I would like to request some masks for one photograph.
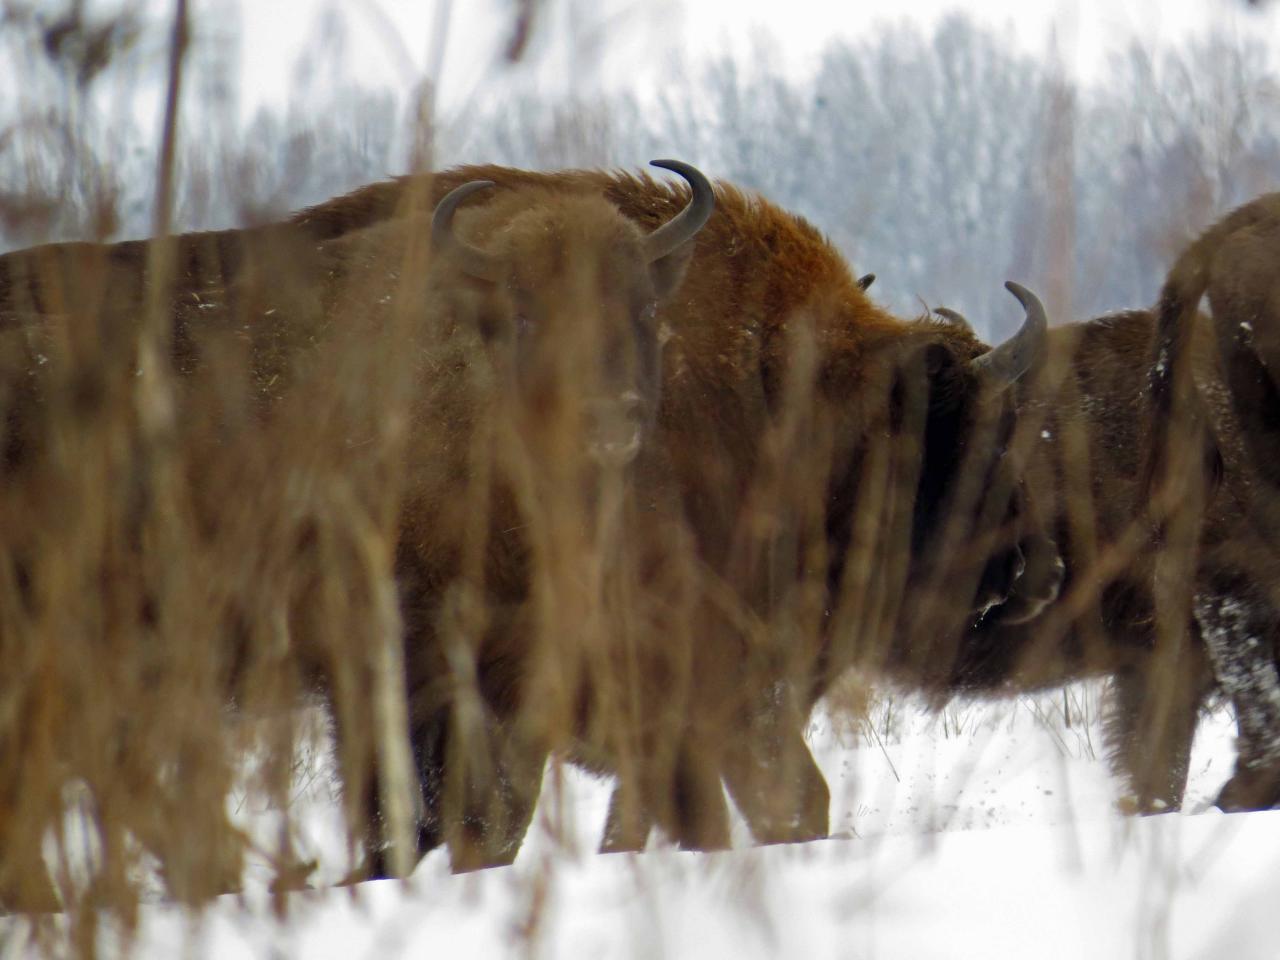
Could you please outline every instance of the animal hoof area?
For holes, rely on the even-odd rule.
[[[1268,770],[1264,771],[1246,769],[1235,773],[1219,792],[1215,805],[1224,812],[1251,812],[1273,809],[1280,805],[1280,772]]]
[[[1178,809],[1178,805],[1157,797],[1144,799],[1135,794],[1128,794],[1116,800],[1115,807],[1118,812],[1125,816],[1148,816],[1172,812]]]
[[[276,866],[276,875],[270,886],[270,891],[274,893],[293,892],[312,888],[309,879],[318,867],[318,862],[314,859]]]

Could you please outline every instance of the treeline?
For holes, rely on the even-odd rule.
[[[767,195],[818,224],[846,252],[858,272],[878,273],[877,294],[902,311],[919,310],[917,296],[962,309],[993,338],[1008,332],[1016,319],[999,284],[1011,276],[1042,290],[1059,315],[1078,317],[1151,303],[1171,259],[1191,235],[1232,206],[1280,184],[1280,120],[1277,75],[1260,43],[1214,36],[1156,55],[1135,45],[1087,89],[1067,81],[1056,64],[1032,59],[964,16],[952,16],[928,35],[915,28],[885,28],[860,42],[831,44],[811,78],[793,79],[766,58],[715,60],[647,105],[631,95],[580,104],[507,103],[471,128],[469,141],[449,160],[483,157],[532,167],[629,163],[677,150],[705,169]]]
[[[880,27],[858,42],[833,42],[808,77],[792,76],[766,52],[689,66],[661,91],[555,101],[532,95],[472,104],[463,117],[438,116],[425,145],[434,163],[495,162],[528,167],[639,166],[652,157],[674,155],[767,196],[807,217],[829,234],[860,271],[878,273],[877,294],[901,312],[919,311],[919,298],[960,308],[990,338],[1000,338],[1016,321],[1000,283],[1014,277],[1040,290],[1058,319],[1150,303],[1174,253],[1192,234],[1232,206],[1280,183],[1280,78],[1261,42],[1215,35],[1156,53],[1135,43],[1086,87],[1069,80],[1056,62],[1033,59],[964,15],[953,15],[928,32],[912,26]],[[181,229],[215,228],[266,219],[404,169],[425,138],[413,134],[420,104],[413,98],[336,82],[299,84],[311,92],[288,107],[261,109],[247,125],[238,123],[238,93],[219,81],[235,67],[234,39],[215,36],[193,46],[185,111],[182,176],[175,216]],[[29,62],[23,96],[0,108],[0,245],[9,248],[51,237],[146,234],[154,155],[138,147],[148,117],[116,114],[108,124],[92,107],[106,100],[82,66]],[[314,78],[324,70],[304,61],[298,75]],[[57,60],[36,44],[32,60]]]

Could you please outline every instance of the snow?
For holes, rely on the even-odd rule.
[[[555,958],[722,957],[886,958],[1029,957],[1272,958],[1280,954],[1280,812],[1223,815],[1209,805],[1232,765],[1234,724],[1224,711],[1207,718],[1197,738],[1184,813],[1128,819],[1115,812],[1118,788],[1102,761],[1095,690],[1073,687],[1064,694],[997,705],[954,707],[936,717],[897,701],[893,716],[881,709],[873,732],[844,730],[824,715],[813,722],[809,738],[832,787],[832,840],[787,846],[752,848],[739,824],[736,849],[715,855],[680,852],[655,842],[645,854],[595,855],[610,786],[566,767],[553,770],[531,833],[514,866],[453,877],[442,851],[428,856],[408,882],[380,881],[343,889],[324,885],[344,868],[329,780],[317,775],[303,791],[304,840],[321,861],[316,890],[288,896],[288,920],[277,921],[259,874],[249,876],[247,894],[223,898],[198,919],[163,901],[143,907],[136,956],[225,958],[498,957],[512,955]],[[243,810],[246,825],[266,838],[277,824],[274,812]],[[24,955],[0,932],[0,958]],[[1075,714],[1070,726],[1062,721],[1064,704]],[[553,840],[555,823],[563,824],[563,841]]]

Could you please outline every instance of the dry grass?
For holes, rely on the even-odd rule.
[[[892,743],[905,701],[876,694],[879,669],[907,641],[898,629],[943,634],[981,571],[971,558],[1009,534],[976,457],[954,493],[962,519],[939,535],[944,555],[908,598],[910,516],[921,463],[923,408],[906,402],[903,431],[865,448],[849,562],[829,610],[823,525],[834,425],[811,423],[814,345],[798,320],[782,406],[765,433],[734,539],[753,575],[738,581],[709,566],[685,526],[667,480],[598,473],[583,456],[583,424],[566,414],[534,442],[519,433],[520,415],[500,410],[460,441],[467,446],[464,482],[450,474],[457,452],[430,454],[459,438],[439,417],[459,395],[487,390],[484,363],[457,360],[432,324],[435,290],[413,280],[431,269],[423,244],[396,248],[402,281],[377,285],[358,271],[317,299],[312,288],[325,282],[265,236],[252,267],[229,280],[224,262],[180,259],[166,242],[147,248],[148,283],[99,246],[32,261],[39,303],[0,288],[16,310],[0,322],[0,906],[21,911],[67,910],[69,947],[93,957],[104,916],[133,924],[154,863],[168,895],[195,908],[239,885],[248,840],[233,824],[232,805],[253,797],[285,812],[272,859],[283,890],[306,880],[288,820],[298,755],[316,740],[300,708],[321,701],[335,730],[353,868],[376,827],[392,839],[392,873],[409,872],[415,774],[404,735],[414,704],[399,680],[406,670],[394,569],[406,488],[450,486],[468,572],[439,595],[439,643],[448,667],[429,676],[454,723],[448,750],[461,778],[442,785],[441,809],[470,812],[465,794],[504,787],[493,758],[542,770],[544,751],[636,780],[677,768],[708,677],[699,652],[709,626],[741,647],[747,698],[772,682],[802,686],[828,637],[854,638],[840,656],[864,666],[827,694],[828,709],[870,744]],[[1038,510],[1061,510],[1086,556],[1075,594],[1009,671],[1035,678],[1065,674],[1055,643],[1094,610],[1107,579],[1149,544],[1129,529],[1099,531],[1085,427],[1068,424]],[[501,476],[533,561],[520,605],[485,592],[484,552],[492,518],[488,476]],[[486,631],[514,615],[527,633],[524,708],[497,718],[484,683],[504,668],[476,660]],[[1064,690],[1060,702],[1027,701],[1047,728],[1087,736],[1100,705]],[[1052,369],[1009,447],[1029,459],[1066,369]],[[795,809],[793,756],[779,749],[766,809]],[[771,736],[809,704],[781,698],[748,735]],[[171,148],[162,154],[156,234],[169,228]],[[524,50],[538,4],[519,3],[510,54]],[[170,77],[172,132],[183,63],[179,4]],[[962,736],[975,721],[963,708],[941,713],[942,736]],[[1083,671],[1108,662],[1107,637],[1087,636]],[[693,752],[719,791],[720,758]],[[972,515],[983,515],[986,542],[966,541]],[[531,888],[527,937],[535,937],[540,899]],[[245,756],[253,756],[253,778],[239,781]],[[565,314],[589,313],[590,304],[564,303]],[[623,821],[642,817],[623,795]],[[1150,694],[1168,683],[1157,669]],[[380,795],[382,822],[368,807]]]

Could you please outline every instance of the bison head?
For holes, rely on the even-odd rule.
[[[1007,287],[1025,308],[1026,321],[1010,341],[990,350],[976,340],[966,323],[925,320],[885,338],[874,367],[884,376],[887,416],[861,447],[850,468],[834,475],[843,486],[829,492],[832,505],[877,503],[883,518],[873,523],[847,507],[828,516],[828,537],[835,540],[830,585],[862,626],[852,633],[866,636],[866,590],[878,591],[895,582],[901,586],[899,613],[870,632],[875,637],[891,631],[884,657],[917,684],[946,683],[968,628],[998,607],[1014,618],[1029,618],[1057,596],[1063,569],[1054,544],[1028,514],[1016,439],[1018,423],[1011,389],[1043,356],[1047,326],[1044,308],[1032,292],[1010,282]],[[863,538],[879,552],[858,553]]]
[[[456,188],[438,203],[432,222],[433,246],[459,270],[468,286],[469,308],[510,399],[519,432],[542,455],[550,455],[567,440],[571,457],[584,437],[591,459],[601,465],[624,466],[635,457],[656,415],[661,385],[659,357],[663,337],[655,319],[658,304],[680,285],[693,250],[692,241],[715,207],[712,186],[698,170],[677,160],[658,160],[652,164],[678,172],[690,185],[692,196],[682,212],[648,235],[600,195],[532,189],[496,194],[482,207],[458,211],[465,199],[495,187],[490,181],[474,181]]]
[[[1022,485],[1024,456],[1016,449],[1017,419],[1012,387],[1044,359],[1047,325],[1044,307],[1032,292],[1011,281],[1005,285],[1024,308],[1027,319],[1012,339],[963,363],[955,361],[956,353],[944,351],[934,355],[924,436],[923,464],[912,532],[913,555],[922,558],[920,582],[928,597],[948,596],[947,585],[976,583],[971,593],[962,589],[957,598],[931,604],[937,610],[968,596],[968,608],[957,611],[971,624],[995,615],[1008,624],[1031,619],[1056,598],[1065,572],[1056,546],[1030,511]],[[948,316],[948,328],[963,337],[971,335],[966,325]]]

